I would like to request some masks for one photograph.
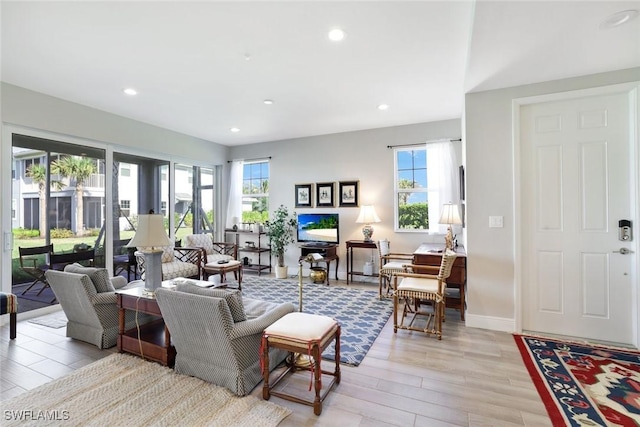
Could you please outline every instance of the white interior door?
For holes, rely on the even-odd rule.
[[[522,325],[524,330],[627,344],[635,344],[637,265],[635,255],[616,252],[623,248],[634,250],[635,242],[623,242],[618,239],[618,220],[630,219],[637,228],[638,223],[635,214],[635,163],[632,155],[630,104],[627,92],[562,101],[546,102],[524,106],[521,110],[522,267]]]

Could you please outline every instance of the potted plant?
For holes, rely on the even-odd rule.
[[[266,230],[265,232],[270,240],[272,254],[277,258],[276,278],[287,278],[287,268],[284,263],[284,254],[289,244],[294,242],[294,231],[296,230],[297,222],[294,216],[290,215],[287,208],[282,204],[278,209],[274,211],[271,219],[265,222]]]

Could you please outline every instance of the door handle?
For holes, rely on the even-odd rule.
[[[616,251],[613,251],[613,253],[619,253],[623,255],[629,254],[634,252],[626,248],[623,247]]]

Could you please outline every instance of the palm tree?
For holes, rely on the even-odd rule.
[[[84,234],[83,212],[83,200],[84,184],[90,176],[96,172],[96,163],[91,159],[82,157],[70,156],[65,156],[56,161],[51,164],[51,168],[52,172],[75,180],[76,204],[76,209],[75,213],[76,217],[76,235],[81,236]]]
[[[26,176],[32,179],[32,181],[38,184],[39,200],[39,225],[40,237],[45,237],[47,224],[46,221],[47,204],[46,193],[46,185],[47,171],[45,166],[41,164],[31,164],[27,169]],[[51,182],[51,186],[59,190],[65,186],[61,181],[53,180]]]

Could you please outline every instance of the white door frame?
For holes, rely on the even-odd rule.
[[[522,249],[523,241],[521,204],[522,200],[520,188],[522,184],[521,169],[521,140],[520,136],[521,128],[520,124],[521,108],[527,105],[545,102],[567,100],[586,97],[618,93],[628,93],[630,118],[636,117],[635,123],[631,118],[629,132],[631,143],[630,152],[633,158],[633,165],[632,176],[636,183],[635,188],[635,205],[631,207],[636,214],[631,246],[634,253],[629,255],[635,257],[636,271],[636,276],[632,278],[632,299],[637,302],[633,306],[634,347],[640,348],[640,321],[639,317],[640,297],[640,274],[637,273],[640,269],[640,180],[640,150],[639,141],[640,119],[638,115],[640,111],[640,82],[627,83],[537,96],[517,98],[512,100],[512,135],[514,207],[513,215],[514,219],[514,280],[515,333],[522,333],[522,314],[524,309],[522,300],[523,268]]]

